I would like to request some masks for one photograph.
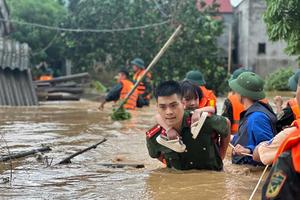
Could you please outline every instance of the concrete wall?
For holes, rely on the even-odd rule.
[[[249,40],[245,38],[249,38],[249,8],[249,1],[243,1],[238,7],[236,11],[235,12],[235,18],[237,21],[237,36],[236,34],[237,39],[237,43],[238,47],[237,46],[238,51],[237,56],[238,54],[238,62],[244,66],[249,66],[248,59],[248,44]]]
[[[228,57],[228,53],[229,35],[230,29],[232,29],[234,21],[234,17],[233,13],[224,13],[222,15],[224,26],[223,34],[218,38],[218,46],[223,49],[222,55],[220,56],[224,57]],[[233,39],[233,34],[232,36],[232,41]],[[233,46],[232,47],[233,49]]]
[[[241,65],[249,66],[255,72],[264,77],[270,73],[281,67],[286,67],[291,66],[296,69],[298,66],[295,56],[288,56],[284,51],[286,44],[283,42],[274,42],[269,41],[267,35],[266,26],[263,20],[263,14],[266,8],[265,2],[260,0],[244,0],[237,8],[236,14],[238,15],[238,39],[239,61]],[[265,53],[258,53],[259,44],[265,44]]]

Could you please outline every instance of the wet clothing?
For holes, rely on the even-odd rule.
[[[113,87],[106,96],[105,101],[107,102],[114,101],[118,101],[119,99],[123,100],[130,91],[133,86],[133,84],[131,81],[127,80],[122,80],[122,81]],[[129,109],[134,109],[136,108],[137,98],[137,91],[135,91],[130,97],[128,101],[124,104],[124,108]]]
[[[222,113],[221,115],[229,119],[232,125],[233,123],[233,110],[232,105],[229,99],[227,97],[224,101],[223,107],[222,109]]]
[[[227,137],[229,131],[229,127],[227,125],[226,118],[221,116],[213,115],[207,118],[203,125],[202,129],[196,139],[192,139],[191,128],[191,118],[189,113],[185,112],[180,133],[183,142],[186,146],[186,151],[182,153],[175,152],[168,148],[157,143],[156,138],[165,130],[159,125],[157,125],[151,129],[146,133],[147,137],[146,138],[147,146],[149,154],[152,158],[157,158],[166,163],[168,168],[174,168],[180,170],[198,169],[217,170],[223,170],[223,163],[221,158],[219,154],[219,146],[218,142],[219,137]]]
[[[128,80],[121,80],[122,88],[120,94],[120,100],[124,100],[126,97],[131,91],[134,86],[132,82]],[[123,107],[126,109],[129,109],[134,110],[136,107],[138,96],[138,92],[137,90],[133,90],[135,91],[133,92],[125,103]]]
[[[295,121],[296,120],[300,118],[300,111],[296,98],[295,98],[288,100],[288,104],[291,108],[294,116]]]
[[[286,137],[279,148],[277,153],[275,157],[275,161],[273,165],[269,175],[263,187],[262,194],[262,199],[285,199],[289,200],[295,199],[299,199],[300,195],[300,130],[299,126],[300,124],[300,120],[298,120],[293,123],[293,127],[296,127],[291,134]]]
[[[237,95],[235,94],[229,93],[228,98],[224,100],[226,101],[224,103],[222,116],[224,116],[228,118],[230,120],[231,124],[231,134],[236,134],[238,130],[240,119],[240,113],[244,111],[244,106],[240,102]]]
[[[262,200],[298,200],[300,197],[300,173],[297,173],[294,169],[292,159],[291,150],[286,152],[282,153],[279,157],[277,161],[273,166],[270,172],[262,189]]]
[[[138,107],[141,107],[145,105],[149,105],[149,102],[151,98],[151,93],[152,89],[151,84],[151,74],[149,73],[147,73],[146,77],[140,82],[137,88],[138,93],[139,97],[139,99],[137,103]],[[140,80],[143,75],[145,71],[144,69],[139,69],[133,76],[133,80],[135,84],[138,80]]]
[[[230,120],[231,124],[231,134],[233,135],[237,133],[238,131],[239,124],[240,120],[240,113],[244,111],[244,107],[240,102],[237,95],[235,94],[229,93],[227,98],[225,100],[223,105],[222,116],[226,117]],[[262,102],[267,103],[268,103],[267,99],[263,99]]]
[[[286,127],[290,126],[293,121],[300,118],[300,111],[299,107],[295,98],[291,99],[287,102],[287,105],[278,116],[279,120],[278,118],[277,127],[277,131],[279,132],[285,128]]]
[[[199,86],[200,89],[202,93],[202,97],[199,102],[199,108],[205,107],[208,106],[214,107],[216,110],[216,97],[213,92],[212,90],[208,90],[205,86]]]
[[[276,134],[276,123],[277,119],[271,107],[267,104],[257,101],[250,107],[246,110],[241,113],[241,118],[238,130],[238,134],[235,135],[231,143],[235,146],[239,144],[248,149],[250,149],[251,153],[252,153],[255,147],[261,142],[271,140]],[[235,164],[250,164],[257,165],[257,162],[253,161],[252,157],[248,156],[244,156],[232,155],[232,162]]]
[[[270,165],[273,163],[274,159],[279,147],[286,137],[292,133],[295,129],[295,127],[290,127],[288,128],[287,128],[278,133],[275,137],[268,141],[261,142],[257,148],[260,160],[265,165]]]
[[[106,94],[105,101],[109,102],[112,101],[116,101],[120,98],[120,94],[122,89],[122,85],[123,84],[119,83],[118,84],[112,87],[107,95]]]

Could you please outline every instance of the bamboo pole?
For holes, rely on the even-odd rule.
[[[230,23],[229,28],[228,43],[228,73],[229,75],[231,70],[232,54],[232,26]]]
[[[266,166],[258,182],[251,195],[249,199],[250,200],[252,200],[254,195],[257,190],[259,185],[262,180],[262,179],[264,176],[264,175],[266,172],[269,166],[270,165],[266,165]]]
[[[166,50],[171,44],[174,40],[174,39],[178,34],[182,26],[183,25],[179,25],[174,32],[170,37],[151,62],[147,67],[144,73],[140,79],[136,82],[134,86],[131,90],[126,96],[124,100],[121,102],[119,106],[115,111],[116,112],[122,107],[133,93],[136,88],[138,87],[139,83],[143,80],[146,75],[157,62]]]
[[[253,155],[251,154],[245,153],[241,153],[242,155],[247,156],[253,157]],[[235,147],[230,143],[229,142],[229,146],[234,149]]]
[[[75,153],[62,160],[58,163],[56,164],[67,164],[71,163],[71,159],[89,150],[97,148],[97,146],[101,144],[106,141],[108,140],[105,138],[103,139],[99,142],[93,145],[86,148]]]
[[[86,79],[90,77],[89,73],[85,72],[84,73],[72,74],[73,75],[63,76],[57,77],[50,80],[39,80],[35,81],[36,84],[47,83],[56,83],[70,81],[79,79],[83,79],[87,78]]]
[[[0,160],[0,162],[5,162],[9,160],[16,159],[24,157],[35,154],[39,152],[44,152],[51,151],[51,148],[47,146],[45,147],[43,147],[35,149],[28,151],[24,151],[16,153],[13,153],[9,155],[1,157]]]

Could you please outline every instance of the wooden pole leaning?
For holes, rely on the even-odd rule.
[[[257,184],[252,193],[249,199],[250,200],[252,200],[256,191],[257,191],[258,187],[259,186],[261,181],[263,180],[261,179],[265,176],[264,175],[266,172],[269,166],[270,165],[266,165],[266,166],[261,176],[260,175],[260,179],[259,179]]]
[[[181,29],[182,25],[179,25],[174,32],[170,37],[151,62],[147,67],[144,73],[140,79],[138,80],[137,81],[134,86],[131,90],[126,96],[122,102],[121,102],[119,106],[115,111],[116,112],[122,108],[125,103],[126,103],[129,98],[133,93],[136,88],[137,88],[139,84],[144,78],[151,69],[157,62],[163,54],[171,44],[174,40],[174,39],[178,34]]]
[[[253,155],[251,154],[245,153],[241,153],[241,155],[253,157]],[[233,149],[236,148],[230,143],[229,142],[229,146]]]

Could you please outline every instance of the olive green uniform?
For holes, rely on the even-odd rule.
[[[278,199],[293,200],[300,199],[300,174],[296,172],[293,166],[292,156],[291,151],[287,151],[282,153],[279,157],[277,161],[273,166],[267,178],[262,190],[262,200],[280,200]]]
[[[225,118],[221,116],[214,115],[207,118],[203,125],[201,130],[196,139],[192,139],[191,128],[190,129],[191,121],[190,114],[186,112],[184,113],[180,134],[183,142],[186,146],[186,151],[182,153],[179,153],[157,143],[156,139],[164,130],[161,126],[157,125],[147,132],[147,146],[149,154],[152,158],[162,158],[166,160],[167,167],[181,170],[196,169],[219,170],[223,170],[223,163],[221,158],[219,154],[219,147],[218,142],[219,137],[227,137],[229,132],[229,128]]]

